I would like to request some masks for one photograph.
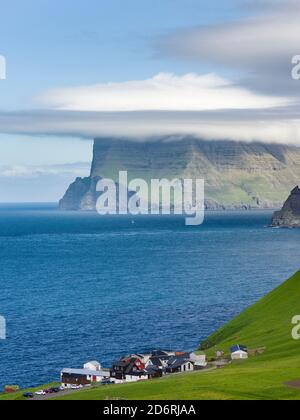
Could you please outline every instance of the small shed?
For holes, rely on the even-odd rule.
[[[243,360],[248,359],[249,355],[248,354],[248,350],[246,346],[242,345],[236,345],[230,348],[231,355],[231,359],[234,360]]]
[[[102,368],[101,364],[97,361],[90,361],[85,364],[84,364],[83,368],[87,370],[100,371]]]

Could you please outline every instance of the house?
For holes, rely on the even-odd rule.
[[[126,377],[132,381],[133,379],[140,380],[142,379],[136,379],[143,374],[146,366],[140,358],[135,355],[132,356],[128,356],[121,359],[113,364],[110,373],[111,378],[113,379],[115,383],[121,383],[126,381]],[[132,376],[135,378],[128,378]]]
[[[199,370],[207,367],[207,362],[205,353],[201,352],[198,353],[191,353],[189,357],[192,362],[194,362],[194,366],[195,370]]]
[[[61,372],[61,382],[63,387],[69,388],[73,385],[78,385],[76,386],[83,385],[81,386],[91,385],[92,383],[101,382],[110,378],[110,374],[109,370],[99,370],[99,371],[84,369],[63,369]]]
[[[102,368],[101,364],[97,361],[91,361],[84,364],[83,368],[87,370],[100,371]]]
[[[146,365],[146,369],[147,368],[154,366],[158,368],[163,369],[163,364],[162,360],[158,357],[155,357],[151,356]]]
[[[235,360],[248,359],[249,355],[248,354],[248,350],[246,346],[242,345],[236,345],[230,348],[231,358],[233,360]]]
[[[165,369],[152,365],[152,366],[150,365],[147,369],[146,367],[146,372],[149,380],[150,379],[159,378],[165,375]]]
[[[146,366],[147,367],[155,366],[156,367],[161,369],[165,369],[166,368],[171,357],[172,356],[163,356],[159,357],[151,357],[148,362]]]
[[[191,360],[188,357],[184,356],[178,356],[180,357],[173,356],[169,361],[166,370],[167,373],[174,373],[187,372],[194,371],[195,369],[195,362]]]
[[[112,379],[115,383],[123,383],[125,380],[126,374],[126,370],[128,366],[128,363],[123,360],[119,360],[119,361],[114,362],[110,371],[110,375]]]
[[[170,356],[162,356],[162,358],[156,357],[151,357],[146,365],[146,369],[149,379],[151,379],[161,377],[166,374],[166,369],[168,365],[168,361],[170,360]]]
[[[139,358],[146,366],[152,356],[152,354],[151,353],[147,353],[145,354],[138,354],[136,355],[138,359]]]

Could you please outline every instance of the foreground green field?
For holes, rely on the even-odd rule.
[[[300,399],[300,389],[290,387],[286,383],[291,381],[300,380],[300,341],[293,340],[291,334],[293,327],[291,321],[294,316],[300,314],[300,271],[295,276],[237,317],[210,337],[201,346],[206,349],[208,355],[213,355],[216,349],[221,349],[228,353],[228,348],[233,344],[239,343],[247,345],[251,350],[260,347],[266,347],[264,354],[253,357],[246,361],[236,362],[220,370],[212,370],[205,372],[194,372],[189,374],[175,375],[156,380],[135,384],[102,387],[80,391],[60,398],[61,399],[78,400],[122,399],[127,400],[138,399],[143,400],[152,399],[175,400],[196,399],[218,399],[222,400],[257,399]]]

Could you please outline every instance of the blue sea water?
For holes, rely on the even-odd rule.
[[[246,307],[264,295],[300,268],[300,230],[281,230],[268,228],[271,212],[217,213],[207,214],[204,226],[186,227],[181,217],[101,217],[95,214],[58,212],[54,206],[0,206],[0,314],[7,319],[7,340],[0,342],[0,388],[5,384],[36,385],[59,379],[60,370],[65,367],[80,367],[89,359],[98,360],[109,367],[112,361],[123,354],[157,348],[171,348],[181,350],[195,350],[199,342]]]

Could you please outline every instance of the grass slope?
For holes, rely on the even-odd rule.
[[[86,390],[64,397],[65,399],[84,400],[109,399],[118,398],[126,400],[137,399],[162,399],[166,400],[175,399],[179,400],[190,399],[219,399],[223,400],[238,399],[300,399],[300,390],[291,388],[285,385],[286,382],[300,379],[300,341],[293,340],[291,336],[292,325],[291,321],[294,315],[300,314],[300,271],[295,276],[230,322],[210,337],[202,344],[202,348],[206,348],[208,354],[213,355],[216,349],[222,349],[227,352],[230,346],[237,343],[244,344],[251,348],[266,346],[265,353],[242,362],[236,362],[220,370],[214,370],[181,375],[174,375],[160,379],[141,383],[97,388]]]
[[[29,392],[33,393],[42,389],[47,389],[52,387],[56,387],[62,385],[59,383],[50,383],[45,385],[34,388],[29,389],[25,390],[21,390],[13,393],[5,394],[4,393],[0,394],[0,401],[3,400],[25,400],[25,398],[23,398],[23,394],[27,392]]]

